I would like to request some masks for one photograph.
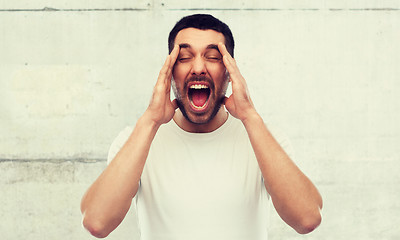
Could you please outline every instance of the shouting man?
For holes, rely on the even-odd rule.
[[[321,222],[322,199],[317,189],[292,161],[284,149],[286,142],[277,136],[276,140],[254,107],[248,91],[246,83],[237,66],[234,57],[234,39],[228,26],[211,15],[197,14],[182,18],[173,28],[169,36],[169,53],[159,74],[149,106],[142,116],[138,119],[134,128],[125,128],[112,144],[109,154],[109,165],[92,185],[82,199],[83,226],[97,237],[105,237],[119,225],[133,203],[137,211],[141,240],[189,240],[193,239],[238,240],[250,240],[267,239],[268,208],[270,199],[281,218],[299,233],[304,234],[313,231]],[[232,93],[229,97],[225,96],[229,81],[232,85]],[[171,86],[176,98],[170,101]]]

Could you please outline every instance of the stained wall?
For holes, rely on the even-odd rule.
[[[323,224],[314,232],[305,236],[298,235],[280,220],[276,213],[272,213],[270,239],[329,239],[336,240],[359,239],[383,239],[394,240],[400,238],[400,186],[399,167],[400,123],[400,64],[400,4],[396,1],[241,1],[234,2],[222,0],[191,3],[172,1],[56,1],[3,1],[0,5],[0,183],[1,190],[0,207],[2,239],[94,239],[81,227],[80,200],[84,192],[106,166],[105,160],[110,143],[120,130],[133,123],[145,110],[159,71],[167,54],[167,36],[176,21],[183,16],[195,13],[211,13],[231,26],[236,42],[235,56],[242,74],[247,80],[250,92],[257,109],[264,117],[265,123],[280,127],[291,140],[296,153],[295,161],[318,187],[324,199]],[[130,212],[124,222],[106,239],[139,239],[134,212]]]

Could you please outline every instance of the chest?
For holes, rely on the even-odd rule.
[[[230,209],[248,206],[257,201],[263,188],[262,177],[255,157],[247,138],[237,138],[220,141],[199,141],[191,142],[178,139],[168,141],[161,144],[155,144],[150,153],[142,175],[140,195],[147,201],[166,209],[176,209],[185,209],[185,212],[192,211],[201,214],[197,211],[231,211]]]

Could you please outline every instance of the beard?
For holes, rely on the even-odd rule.
[[[176,86],[175,81],[173,81],[173,89],[177,102],[177,104],[184,117],[191,123],[196,124],[206,124],[210,122],[216,115],[219,111],[223,103],[225,96],[228,81],[227,81],[217,93],[215,90],[215,85],[213,81],[209,78],[205,76],[191,76],[184,84],[183,89],[178,90]],[[207,111],[203,113],[198,113],[191,110],[190,103],[189,92],[188,88],[189,84],[195,82],[200,82],[207,83],[210,90],[210,93],[208,98],[209,104]]]
[[[210,122],[216,115],[220,109],[223,103],[224,97],[221,97],[215,104],[212,110],[210,115],[206,118],[201,120],[193,119],[190,117],[189,117],[185,107],[184,108],[184,104],[181,101],[177,99],[177,103],[178,107],[182,113],[185,118],[191,123],[196,124],[206,124]]]

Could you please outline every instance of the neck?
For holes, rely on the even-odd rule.
[[[185,118],[182,113],[179,109],[177,109],[173,118],[173,119],[177,125],[185,131],[193,133],[206,133],[211,132],[217,129],[225,123],[228,117],[228,113],[225,110],[223,106],[219,109],[219,111],[218,112],[212,120],[205,124],[198,124],[192,123]]]

